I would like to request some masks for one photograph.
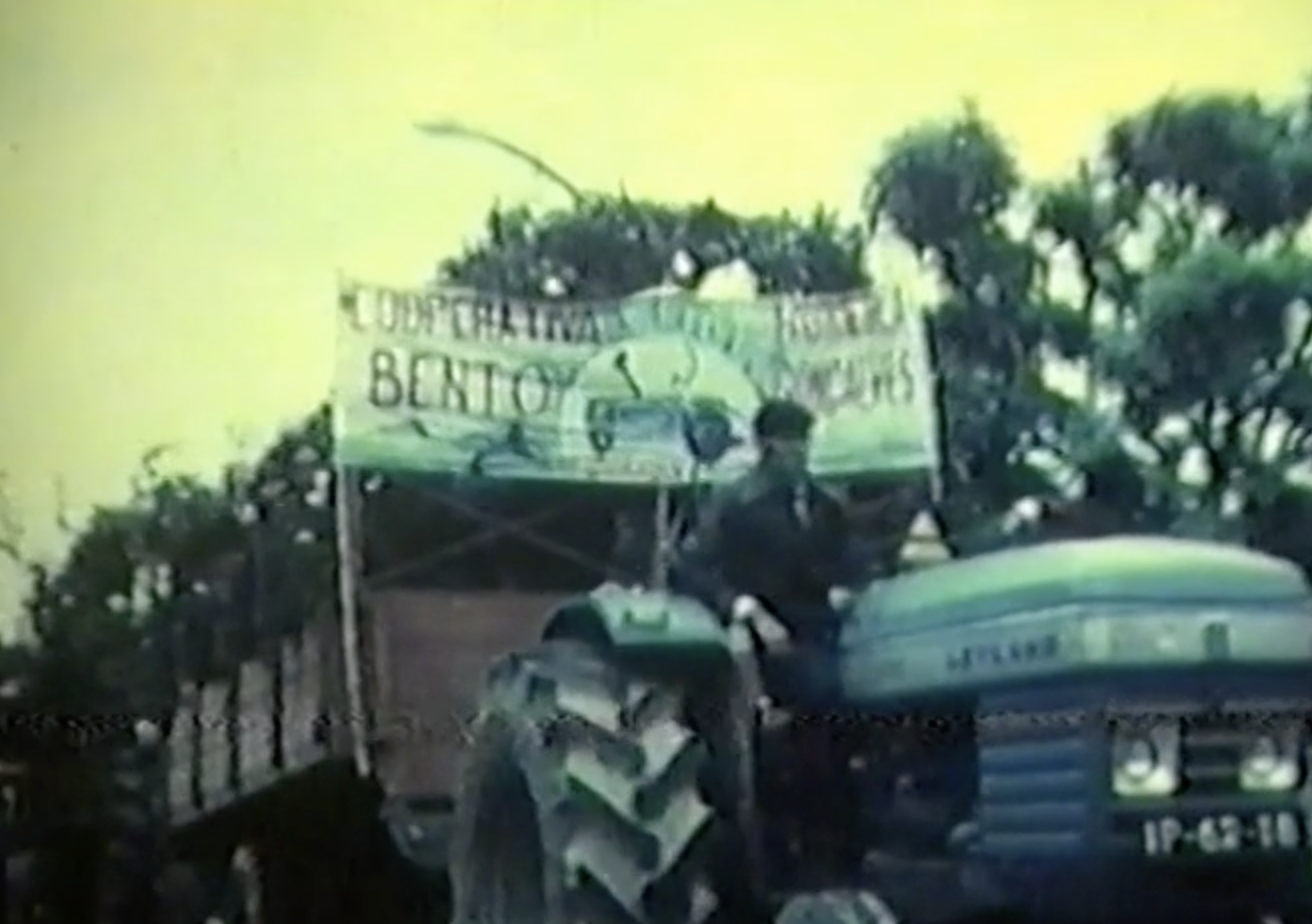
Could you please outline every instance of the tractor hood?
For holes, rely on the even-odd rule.
[[[1312,663],[1312,594],[1297,567],[1278,559],[1232,546],[1164,538],[1111,537],[1057,542],[1007,550],[953,562],[869,586],[859,598],[842,640],[844,687],[853,698],[1027,677],[1087,668],[1184,665],[1221,659],[1237,662]]]
[[[1053,542],[1004,550],[944,564],[871,585],[857,600],[857,625],[884,626],[896,622],[950,621],[956,623],[993,618],[1077,601],[1084,602],[1276,602],[1308,599],[1309,590],[1299,570],[1292,564],[1264,554],[1230,545],[1155,537],[1112,537]]]

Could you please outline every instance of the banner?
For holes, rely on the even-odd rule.
[[[761,298],[711,302],[678,293],[645,293],[606,303],[527,302],[456,290],[385,288],[351,283],[340,288],[334,398],[337,458],[341,465],[513,479],[629,484],[673,484],[738,475],[753,462],[749,421],[766,396],[788,396],[803,402],[817,414],[812,467],[821,477],[922,470],[935,466],[936,411],[923,321],[919,313],[863,295],[817,298]]]

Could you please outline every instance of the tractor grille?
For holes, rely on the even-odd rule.
[[[1216,712],[1208,714],[1185,717],[1182,728],[1181,751],[1181,767],[1184,793],[1192,796],[1221,797],[1240,794],[1239,771],[1244,744],[1253,734],[1252,722],[1238,716]]]

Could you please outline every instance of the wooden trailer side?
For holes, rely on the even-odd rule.
[[[365,673],[373,722],[372,746],[376,775],[390,799],[439,803],[454,796],[459,763],[485,671],[497,656],[534,644],[549,610],[563,599],[561,594],[504,592],[451,592],[395,589],[373,592],[366,601],[366,631],[362,640],[369,658]]]
[[[171,822],[181,826],[224,808],[322,762],[349,753],[342,735],[333,733],[334,717],[341,715],[340,670],[341,650],[334,616],[326,615],[311,621],[296,635],[267,640],[259,656],[245,661],[226,679],[183,683],[169,738],[169,803]]]
[[[562,596],[538,594],[386,590],[370,594],[365,601],[359,656],[368,714],[354,716],[346,688],[345,654],[339,616],[332,612],[322,614],[297,635],[268,642],[260,656],[246,661],[229,678],[183,684],[169,739],[169,804],[172,823],[181,826],[220,810],[325,761],[348,759],[356,735],[366,736],[374,775],[390,798],[444,801],[453,795],[466,724],[472,716],[484,672],[495,657],[534,642],[546,613]]]

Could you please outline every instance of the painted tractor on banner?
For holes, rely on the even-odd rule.
[[[702,350],[684,338],[656,337],[628,344],[600,355],[580,373],[579,380],[587,384],[591,365],[599,366],[624,384],[620,394],[612,395],[581,388],[583,431],[593,453],[600,459],[619,446],[631,453],[638,447],[672,450],[668,468],[677,472],[683,460],[708,471],[748,443],[749,418],[760,400],[753,385],[742,373],[710,351]],[[633,370],[637,362],[667,370],[671,365],[670,353],[682,360],[681,366],[654,390]],[[716,394],[701,394],[694,390],[703,377],[716,380]],[[717,375],[703,376],[704,365]]]
[[[1116,537],[1044,543],[981,555],[871,584],[856,598],[822,689],[761,686],[770,658],[816,658],[814,651],[761,655],[751,639],[696,603],[661,592],[602,588],[550,613],[540,645],[500,658],[489,671],[464,771],[452,852],[457,924],[751,922],[956,922],[986,920],[1075,922],[1304,920],[1308,908],[1312,686],[1312,593],[1295,567],[1250,551],[1173,539]]]

